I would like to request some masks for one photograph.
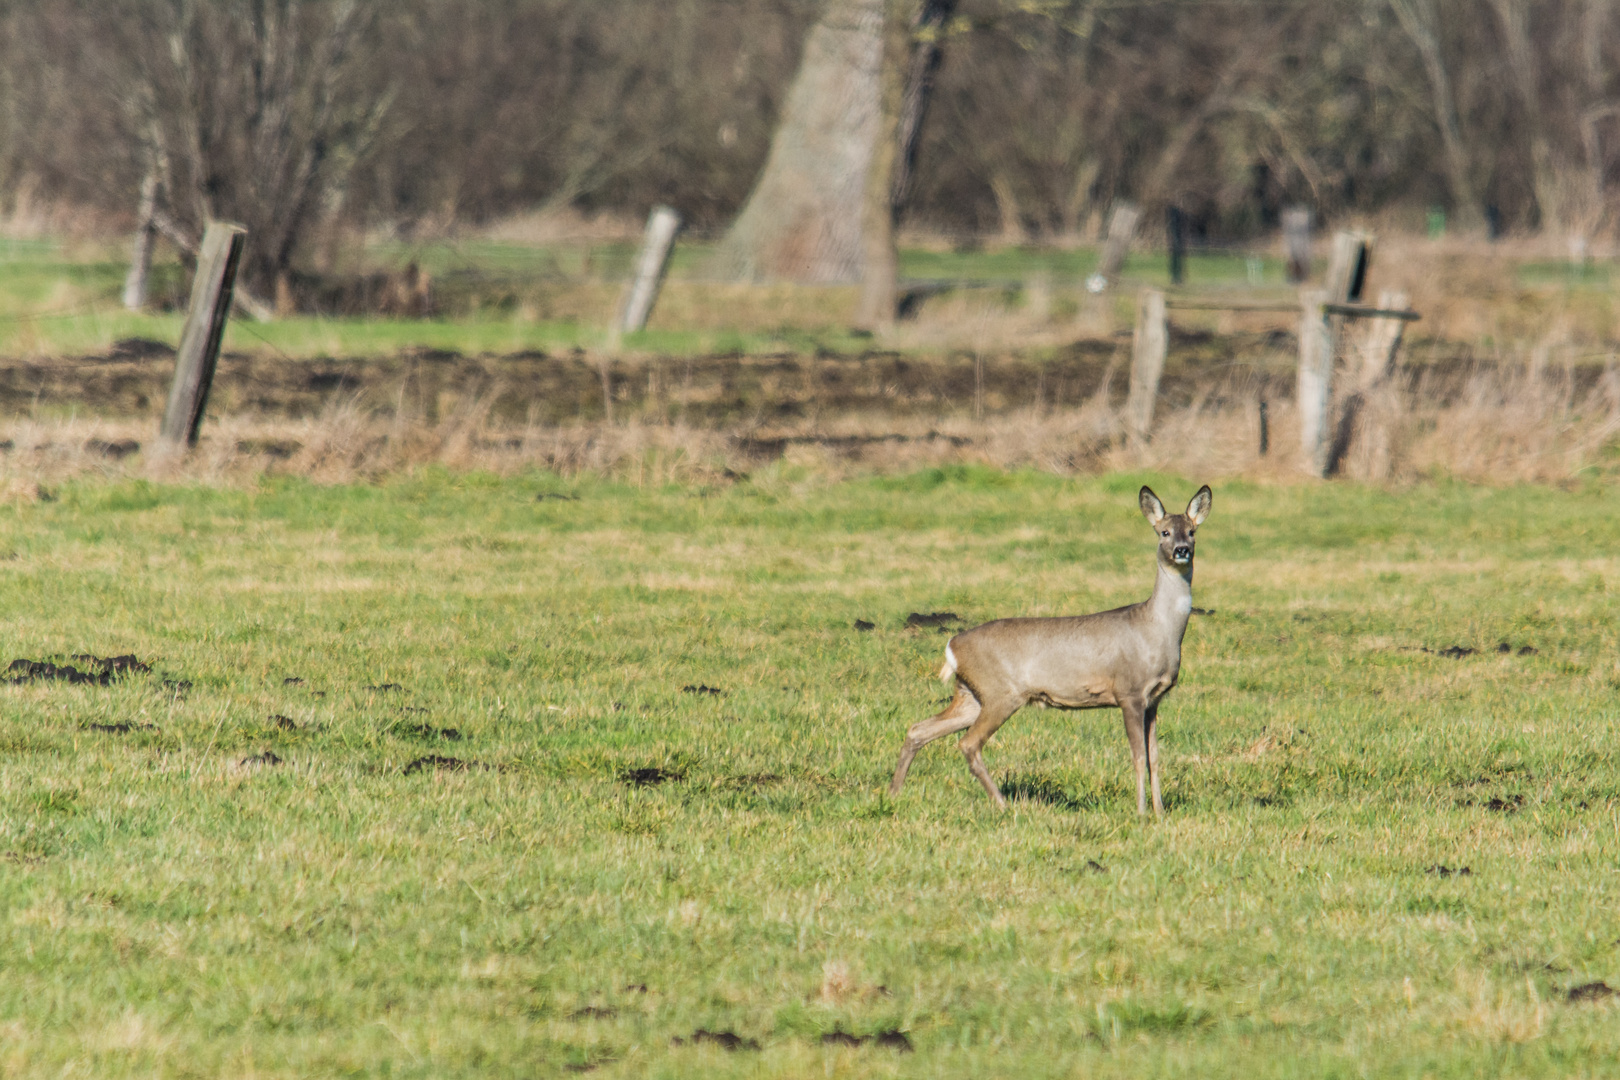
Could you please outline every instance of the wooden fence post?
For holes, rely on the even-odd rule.
[[[1304,290],[1301,294],[1302,311],[1299,332],[1299,358],[1296,393],[1300,427],[1302,465],[1312,475],[1320,477],[1326,475],[1332,367],[1334,359],[1334,326],[1325,310],[1330,294],[1325,290]]]
[[[1134,334],[1128,398],[1126,412],[1130,437],[1137,442],[1146,442],[1150,434],[1158,389],[1167,353],[1168,333],[1165,294],[1157,289],[1144,289],[1139,293]]]
[[[1101,292],[1116,279],[1123,265],[1135,232],[1140,212],[1134,204],[1129,202],[1120,202],[1115,204],[1111,217],[1107,236],[1100,262],[1096,271],[1087,281],[1087,287],[1093,292]]]
[[[161,440],[176,446],[196,444],[232,301],[234,284],[246,233],[241,226],[216,222],[208,225],[199,251],[188,314],[177,353],[175,373],[161,430]]]
[[[617,330],[624,333],[638,332],[644,329],[657,298],[667,266],[668,258],[681,222],[680,215],[670,207],[659,205],[652,210],[647,223],[643,243],[629,291],[624,304]]]
[[[1370,265],[1372,250],[1372,239],[1364,233],[1342,231],[1334,234],[1328,273],[1323,285],[1329,293],[1328,301],[1334,303],[1357,303],[1362,295]]]
[[[1404,332],[1405,320],[1391,317],[1373,316],[1367,320],[1367,327],[1360,343],[1361,364],[1357,389],[1364,392],[1381,383],[1392,371]],[[1379,293],[1377,307],[1386,311],[1405,311],[1409,302],[1408,294],[1398,290],[1384,290]]]
[[[1287,270],[1287,279],[1290,283],[1299,284],[1309,279],[1311,266],[1311,235],[1312,213],[1308,207],[1289,207],[1282,212],[1282,222]]]

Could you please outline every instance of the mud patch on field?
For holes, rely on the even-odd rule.
[[[1616,995],[1617,991],[1602,981],[1595,981],[1575,986],[1567,991],[1566,998],[1570,1003],[1592,1002],[1605,1000]]]
[[[139,732],[147,732],[156,733],[162,730],[155,725],[143,723],[118,722],[109,724],[92,723],[85,726],[85,730],[98,733],[124,735]]]
[[[836,1046],[859,1048],[869,1044],[906,1053],[913,1052],[914,1048],[912,1042],[906,1034],[898,1030],[889,1030],[862,1036],[858,1036],[838,1030],[821,1035],[820,1043],[824,1046]]]
[[[456,772],[463,771],[492,771],[496,767],[480,762],[438,755],[427,755],[413,760],[403,768],[404,775],[412,775],[423,772],[444,771]]]
[[[399,736],[425,740],[461,741],[463,736],[459,729],[451,728],[439,728],[426,724],[417,724],[397,727],[394,733]]]
[[[66,664],[60,665],[47,661],[16,658],[7,668],[7,681],[16,684],[40,681],[59,681],[75,684],[109,685],[114,681],[131,674],[151,672],[151,668],[131,654],[104,658],[89,654],[73,654],[70,659],[83,667]]]
[[[624,769],[617,775],[621,781],[634,787],[642,788],[658,786],[667,782],[684,780],[687,775],[686,770],[678,767],[667,768],[658,766],[645,766]]]
[[[571,1020],[611,1019],[617,1016],[618,1010],[611,1007],[587,1006],[573,1010],[567,1017]]]
[[[671,1041],[674,1046],[709,1044],[716,1045],[729,1052],[734,1052],[742,1050],[757,1051],[762,1047],[757,1040],[744,1038],[731,1031],[716,1031],[700,1028],[695,1030],[689,1039],[683,1039],[677,1036]]]
[[[943,633],[963,628],[964,622],[955,612],[938,612],[926,613],[911,612],[903,623],[906,629],[922,629],[933,628]]]
[[[723,696],[728,692],[723,689],[702,684],[689,684],[682,687],[682,692],[699,696]]]

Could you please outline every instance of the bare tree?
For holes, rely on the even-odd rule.
[[[1442,26],[1436,0],[1387,0],[1402,29],[1420,55],[1432,99],[1433,119],[1441,138],[1446,176],[1455,214],[1467,225],[1481,220],[1478,198],[1471,175],[1471,168],[1453,91],[1452,78],[1443,53]]]
[[[375,64],[373,31],[379,14],[375,0],[125,0],[109,3],[68,0],[62,12],[83,27],[89,61],[143,164],[141,230],[150,224],[184,250],[192,249],[208,221],[233,218],[249,230],[242,279],[251,292],[276,295],[279,308],[292,305],[291,270],[323,204],[328,204],[378,138],[392,95],[390,79]]]

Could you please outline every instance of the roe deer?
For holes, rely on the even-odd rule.
[[[1155,815],[1163,815],[1156,735],[1157,707],[1178,679],[1182,641],[1192,608],[1194,536],[1210,510],[1212,495],[1206,484],[1191,499],[1185,514],[1167,514],[1158,497],[1146,486],[1138,492],[1141,511],[1158,534],[1157,577],[1151,598],[1141,603],[1080,617],[1016,618],[991,621],[950,638],[940,679],[957,678],[954,697],[943,711],[908,728],[890,788],[891,796],[899,793],[916,752],[930,741],[968,728],[960,744],[970,770],[1000,808],[1006,801],[985,767],[981,752],[986,742],[1013,713],[1030,701],[1067,709],[1120,707],[1136,768],[1138,813],[1146,815],[1145,771],[1150,777]]]

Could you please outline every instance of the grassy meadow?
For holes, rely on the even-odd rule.
[[[427,319],[303,312],[260,324],[238,316],[226,328],[228,351],[298,358],[374,357],[416,347],[476,354],[580,349],[670,356],[932,350],[1050,350],[1077,335],[1103,339],[1130,332],[1138,288],[1169,286],[1166,256],[1145,241],[1127,260],[1116,288],[1093,298],[1081,286],[1098,261],[1097,248],[952,246],[937,239],[901,248],[902,288],[922,288],[899,327],[874,339],[851,329],[855,287],[733,284],[709,280],[703,267],[713,244],[701,237],[683,238],[672,254],[669,278],[647,329],[615,341],[606,331],[620,305],[635,243],[576,239],[541,242],[469,236],[407,243],[385,239],[354,245],[333,278],[394,273],[414,263],[431,279],[438,314]],[[1601,363],[1620,320],[1608,258],[1575,266],[1535,248],[1390,237],[1377,250],[1371,289],[1402,288],[1425,317],[1409,335],[1413,340],[1466,342],[1491,355],[1537,348],[1560,363]],[[131,337],[178,343],[190,275],[165,247],[153,267],[150,311],[127,312],[119,301],[129,253],[122,242],[0,237],[0,358],[95,354]],[[1195,249],[1187,256],[1184,292],[1270,301],[1292,300],[1280,251],[1258,242],[1252,250]],[[1232,333],[1231,314],[1180,310],[1175,325],[1195,333]],[[1247,318],[1258,325],[1292,328],[1291,314]],[[1326,268],[1325,240],[1318,254],[1318,271]]]
[[[1139,600],[1151,585],[1153,539],[1134,506],[1144,481],[1179,509],[1202,476],[1115,475],[1087,479],[963,468],[832,482],[776,465],[727,486],[647,488],[539,473],[506,478],[427,469],[361,487],[282,478],[232,488],[82,479],[0,509],[0,562],[8,603],[0,661],[134,654],[152,667],[101,685],[35,678],[0,688],[0,1076],[1142,1076],[1590,1076],[1612,1074],[1620,1043],[1620,810],[1617,507],[1611,488],[1214,484],[1181,680],[1161,712],[1168,816],[1140,821],[1118,712],[1021,711],[985,754],[1014,807],[997,814],[947,739],[922,752],[899,799],[882,795],[905,726],[938,707],[941,632],[904,627],[909,613],[954,612],[964,625],[1000,615],[1074,613]]]

